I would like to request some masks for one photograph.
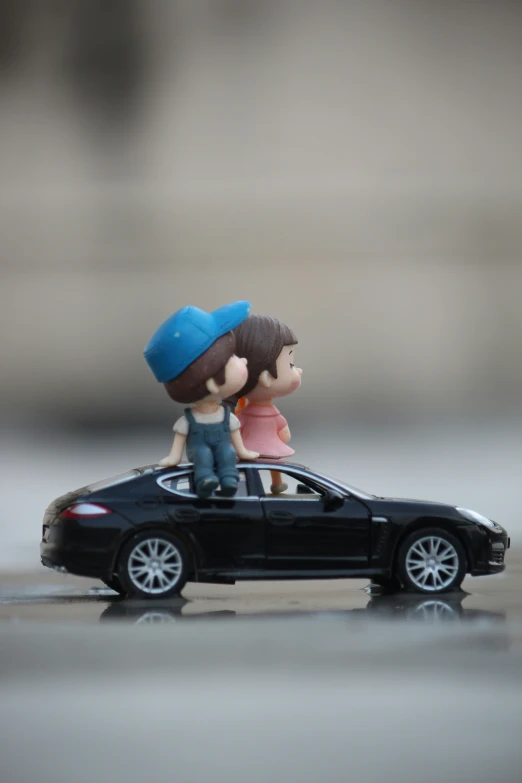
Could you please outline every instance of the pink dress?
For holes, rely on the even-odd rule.
[[[263,457],[278,458],[292,455],[296,452],[281,440],[277,433],[287,426],[287,422],[274,405],[251,405],[247,404],[237,415],[241,425],[241,434],[244,445],[247,449],[258,452]]]

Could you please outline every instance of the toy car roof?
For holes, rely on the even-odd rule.
[[[310,468],[300,463],[290,462],[281,459],[269,458],[261,458],[261,457],[255,460],[243,461],[238,462],[238,467],[242,468],[247,467],[256,466],[260,467],[264,465],[277,466],[288,469],[295,468],[312,472]],[[157,465],[149,465],[139,468],[134,469],[141,473],[153,470],[166,470],[168,469]],[[186,462],[179,464],[169,470],[183,470],[192,469],[192,463]]]
[[[134,468],[123,473],[106,478],[89,484],[68,494],[76,496],[93,492],[120,484],[126,483],[147,474],[155,473],[184,471],[192,469],[192,463],[186,462],[173,467],[168,468],[155,464],[151,464]],[[244,468],[254,465],[260,468],[269,467],[276,467],[289,470],[295,468],[299,470],[304,470],[314,475],[314,473],[307,467],[298,463],[292,463],[281,460],[273,459],[262,459],[260,458],[256,460],[239,462],[237,467]]]

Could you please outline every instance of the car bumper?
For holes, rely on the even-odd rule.
[[[109,578],[112,573],[116,556],[122,541],[129,531],[133,529],[127,522],[116,515],[112,515],[113,525],[103,529],[96,526],[96,518],[77,522],[69,520],[54,520],[49,524],[44,520],[40,550],[41,561],[44,566],[60,571],[82,576],[104,579]]]
[[[42,542],[40,546],[40,556],[42,565],[60,572],[106,580],[112,572],[112,552],[101,552],[95,549],[91,550],[76,551],[75,548],[69,548],[50,543]]]
[[[502,533],[495,533],[490,536],[482,548],[470,572],[472,576],[476,576],[499,573],[503,572],[506,569],[505,558],[506,553],[510,546],[510,539],[506,531],[502,531]]]

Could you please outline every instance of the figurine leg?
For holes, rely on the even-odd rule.
[[[218,485],[218,479],[215,474],[214,463],[214,456],[210,447],[204,444],[197,446],[191,450],[189,457],[194,465],[194,477],[196,494],[201,498],[209,497],[210,495]]]
[[[235,450],[229,442],[227,443],[221,443],[216,447],[215,454],[217,473],[220,481],[221,491],[224,496],[232,496],[236,494],[239,478],[239,473],[236,466],[237,457]]]
[[[288,489],[288,485],[283,482],[282,475],[279,471],[271,470],[271,481],[272,479],[271,490],[272,494],[280,494],[284,492]]]

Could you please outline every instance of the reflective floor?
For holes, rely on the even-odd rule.
[[[187,584],[181,597],[168,600],[124,600],[100,582],[56,573],[47,569],[27,574],[5,574],[0,580],[0,620],[48,622],[89,622],[112,619],[130,621],[151,620],[209,619],[256,616],[320,614],[343,615],[347,618],[422,620],[427,622],[448,620],[479,621],[522,620],[522,559],[510,554],[509,570],[499,575],[475,578],[467,577],[460,591],[436,596],[401,592],[390,593],[372,585],[367,579],[342,580],[267,582],[245,582],[232,585]]]
[[[203,621],[261,619],[266,623],[271,619],[285,618],[287,625],[297,619],[322,620],[328,619],[350,624],[386,621],[420,624],[460,623],[472,630],[479,629],[482,641],[487,637],[492,647],[507,646],[519,638],[518,625],[522,623],[522,559],[510,563],[509,571],[491,577],[467,578],[461,591],[436,596],[400,592],[390,593],[363,580],[302,581],[290,582],[244,582],[233,586],[198,584],[188,584],[181,597],[168,600],[124,600],[104,585],[93,580],[60,575],[46,569],[30,574],[5,575],[0,584],[0,622],[11,628],[22,623],[64,623],[123,622],[131,624],[178,623],[188,621]]]
[[[361,580],[321,582],[245,583],[234,586],[187,585],[182,598],[165,601],[124,601],[99,583],[49,572],[7,575],[0,580],[0,779],[9,783],[109,780],[133,783],[144,779],[228,783],[298,780],[302,783],[356,780],[405,783],[452,781],[519,781],[522,764],[522,559],[513,552],[505,574],[465,580],[462,592],[436,596],[382,593]]]

